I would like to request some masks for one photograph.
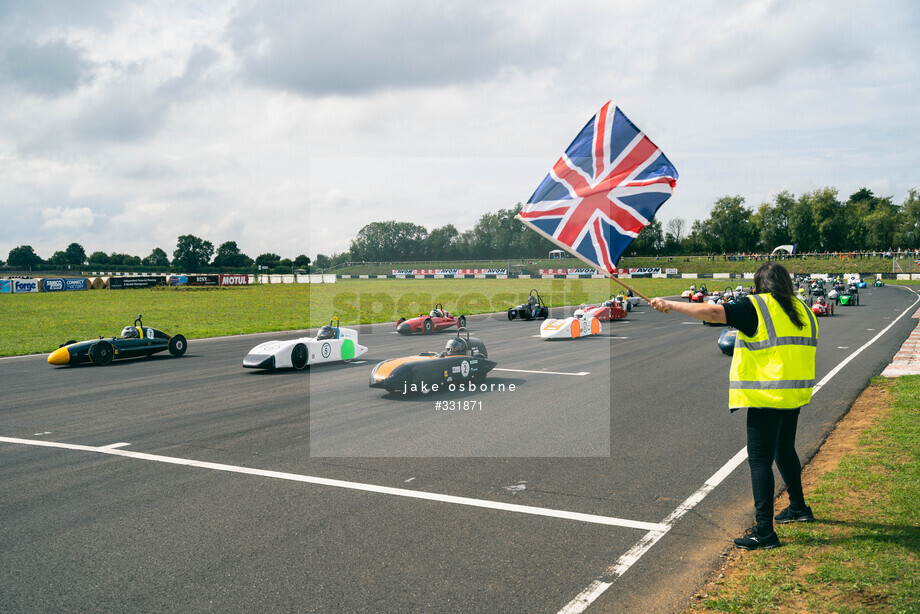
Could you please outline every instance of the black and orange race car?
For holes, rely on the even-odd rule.
[[[453,391],[470,389],[483,383],[488,373],[498,364],[489,358],[485,345],[481,340],[469,336],[468,332],[461,328],[455,337],[449,339],[443,352],[426,352],[416,355],[391,359],[378,363],[371,372],[369,385],[373,388],[382,388],[391,393],[400,393],[405,395],[422,394],[447,390]]]

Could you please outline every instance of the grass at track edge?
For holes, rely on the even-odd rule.
[[[771,550],[748,552],[729,550],[728,561],[687,611],[738,612],[807,612],[817,614],[868,612],[920,612],[920,376],[906,376],[890,380],[876,377],[806,469],[806,473],[817,463],[826,471],[805,484],[806,497],[818,520],[813,523],[795,523],[776,527],[784,547]],[[777,511],[786,505],[785,496],[777,502]],[[847,430],[854,431],[847,445]]]

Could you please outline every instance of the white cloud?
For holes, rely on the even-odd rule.
[[[47,208],[42,210],[42,215],[45,220],[42,227],[46,229],[63,229],[70,230],[86,228],[93,226],[94,220],[94,215],[91,209],[87,207],[75,208],[67,208],[55,207],[53,208]]]

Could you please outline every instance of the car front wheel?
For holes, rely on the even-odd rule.
[[[99,341],[89,348],[89,357],[93,363],[100,366],[108,365],[114,359],[114,349],[111,343],[107,341]]]
[[[308,358],[307,347],[302,343],[298,343],[292,348],[291,357],[291,362],[294,369],[301,370],[306,367]]]
[[[168,350],[171,355],[178,357],[183,356],[187,349],[187,340],[182,334],[178,334],[171,337],[168,344]]]

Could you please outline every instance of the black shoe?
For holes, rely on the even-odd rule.
[[[772,532],[768,537],[759,537],[756,533],[747,537],[737,538],[733,540],[735,546],[739,548],[747,550],[764,549],[773,549],[782,545],[776,533]]]
[[[805,506],[804,510],[799,511],[793,510],[791,506],[786,508],[774,517],[775,523],[782,524],[794,522],[810,522],[815,520],[815,518],[810,507]]]

